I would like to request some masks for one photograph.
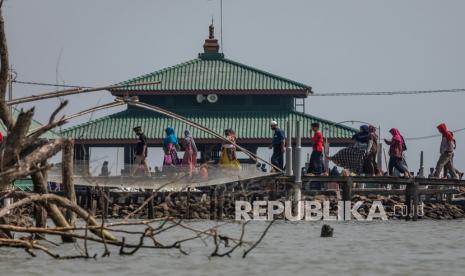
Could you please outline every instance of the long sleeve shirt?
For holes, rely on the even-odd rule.
[[[313,151],[319,152],[323,152],[324,150],[324,139],[322,134],[321,131],[316,131],[313,137],[312,136],[313,146]]]
[[[394,140],[385,140],[385,143],[390,146],[389,153],[390,156],[392,156],[400,158],[402,157],[402,151],[403,153],[402,144],[398,142],[400,141]]]

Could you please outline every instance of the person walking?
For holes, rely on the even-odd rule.
[[[325,170],[323,162],[324,140],[323,136],[320,130],[320,126],[319,123],[312,123],[311,128],[314,133],[313,138],[312,136],[313,147],[313,151],[312,151],[309,163],[309,169],[308,167],[307,173],[318,175],[322,174],[326,171]]]
[[[197,152],[198,152],[195,141],[192,136],[189,130],[185,130],[184,133],[184,145],[185,151],[184,156],[182,161],[182,165],[186,166],[188,170],[189,176],[192,176],[193,171],[194,171],[197,164]]]
[[[327,159],[331,161],[338,166],[349,170],[354,173],[359,174],[364,173],[364,166],[367,154],[367,150],[370,134],[368,125],[362,125],[359,132],[358,132],[351,137],[354,142],[354,144],[338,151],[335,155],[331,156],[326,156]]]
[[[375,127],[370,125],[368,128],[368,132],[369,132],[367,149],[365,158],[364,163],[364,172],[366,175],[370,175],[374,176],[380,174],[378,166],[376,159],[377,159],[378,147],[378,136],[376,133],[376,129]]]
[[[463,178],[463,173],[458,171],[453,167],[453,163],[454,151],[456,147],[456,142],[453,136],[452,132],[450,132],[445,124],[441,122],[441,124],[437,126],[438,131],[442,134],[442,138],[440,146],[440,156],[437,163],[435,170],[434,177],[439,177],[440,173],[445,169],[450,175],[452,179]],[[444,177],[447,177],[447,172],[446,174],[444,170]]]
[[[233,129],[229,128],[230,129],[225,129],[224,134],[226,137],[226,139],[233,143],[224,143],[223,142],[221,155],[219,161],[219,165],[222,167],[234,169],[241,169],[241,167],[240,163],[237,158],[236,152],[236,148],[234,144],[236,143],[236,135]]]
[[[269,148],[273,149],[273,153],[271,157],[271,163],[275,166],[282,170],[284,169],[284,163],[285,141],[285,132],[281,129],[278,127],[278,123],[276,121],[272,121],[270,125],[271,129],[273,130],[273,134],[272,143]],[[271,171],[275,171],[274,167]]]
[[[150,176],[149,168],[147,162],[147,138],[143,132],[141,126],[137,126],[133,128],[133,130],[138,137],[138,141],[136,145],[135,158],[133,166],[131,173],[131,176],[134,176],[137,171],[142,164],[143,168],[145,177],[146,176]]]
[[[397,128],[393,128],[389,131],[392,136],[391,140],[384,139],[385,143],[390,146],[389,153],[390,157],[388,165],[388,171],[389,175],[394,176],[394,168],[396,168],[399,172],[404,174],[405,177],[412,177],[407,167],[403,157],[403,152],[406,148],[404,139]]]
[[[165,129],[166,136],[163,141],[164,158],[163,161],[163,171],[172,171],[175,167],[181,163],[181,162],[178,157],[177,152],[177,148],[179,148],[178,140],[175,132],[174,128],[169,127]]]

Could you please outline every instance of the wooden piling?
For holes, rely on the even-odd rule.
[[[345,208],[346,206],[345,202],[351,202],[352,200],[352,192],[353,182],[351,177],[348,177],[346,181],[343,184],[342,199],[344,202],[344,220],[348,220],[350,218],[346,218],[346,212]]]
[[[217,220],[221,220],[223,219],[224,207],[224,201],[225,187],[223,186],[224,187],[219,187],[219,188],[216,194],[216,218]]]
[[[186,203],[186,219],[190,219],[191,218],[190,213],[190,191],[191,191],[190,187],[187,188]]]
[[[152,198],[147,204],[147,215],[148,219],[153,219],[155,218],[154,209],[154,199]],[[153,189],[148,189],[147,192],[146,198],[152,197],[153,195]]]
[[[414,182],[415,183],[412,183],[411,195],[413,208],[413,212],[412,217],[413,221],[417,221],[418,217],[418,198],[419,200],[418,193],[418,183]]]
[[[107,188],[101,187],[99,190],[99,200],[98,200],[101,210],[102,217],[105,221],[108,217],[109,201],[109,189]]]
[[[47,215],[45,208],[39,203],[35,203],[37,204],[34,204],[34,213],[35,223],[36,227],[40,227],[42,228],[46,227]],[[34,193],[40,194],[44,194],[48,192],[47,191],[46,186],[41,183],[40,179],[37,179],[36,175],[32,175],[33,183],[33,189]]]
[[[211,220],[215,220],[216,218],[216,188],[217,190],[216,186],[210,188],[210,196],[209,194],[210,200],[210,218]]]
[[[87,208],[90,213],[94,216],[96,215],[96,211],[97,205],[95,192],[96,192],[94,188],[92,187],[87,187]]]
[[[405,194],[405,203],[407,207],[407,213],[406,220],[409,220],[410,218],[415,221],[418,219],[418,205],[419,201],[418,190],[418,186],[419,186],[417,182],[413,182],[406,185]]]
[[[348,177],[346,182],[344,182],[343,186],[343,193],[342,198],[343,196],[343,201],[351,201],[352,199],[352,190],[353,182],[351,177]]]
[[[76,196],[74,183],[73,179],[74,175],[74,140],[67,140],[64,145],[62,153],[62,180],[64,192],[65,195],[71,202],[76,203]],[[67,209],[65,215],[66,219],[71,226],[74,226],[76,221],[76,214],[69,209]]]

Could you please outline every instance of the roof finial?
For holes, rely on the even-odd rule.
[[[213,16],[212,18],[212,22],[210,26],[209,27],[209,39],[214,39],[214,29],[213,20]]]
[[[203,44],[204,52],[207,53],[218,53],[219,51],[219,47],[218,40],[214,38],[214,33],[213,16],[212,18],[212,22],[209,27],[209,36],[207,40],[206,38],[204,45]]]

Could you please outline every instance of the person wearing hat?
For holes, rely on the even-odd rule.
[[[319,175],[325,172],[325,170],[323,162],[324,140],[323,136],[320,130],[320,126],[319,123],[312,123],[311,128],[314,133],[313,138],[312,136],[313,147],[313,151],[312,151],[309,163],[309,167],[307,172],[312,174]]]
[[[131,172],[131,176],[134,176],[137,171],[142,164],[143,167],[145,176],[150,176],[150,173],[149,168],[147,162],[147,138],[143,132],[141,126],[138,126],[133,128],[133,130],[138,137],[138,141],[136,145],[135,155],[136,155],[132,171]]]
[[[284,163],[285,141],[285,132],[281,129],[278,127],[278,123],[275,121],[271,121],[270,126],[273,131],[273,134],[272,143],[269,148],[273,149],[273,153],[271,157],[271,163],[282,170],[284,169]]]

